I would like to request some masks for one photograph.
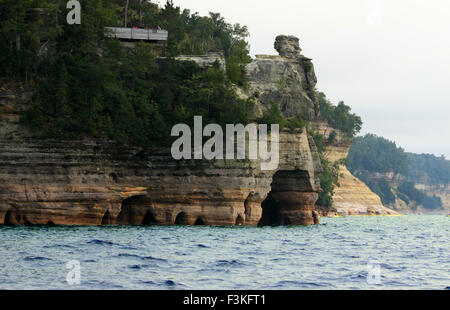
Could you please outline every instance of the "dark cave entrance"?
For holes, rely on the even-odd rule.
[[[200,217],[198,218],[196,219],[198,220],[196,220],[194,225],[197,226],[204,226],[205,224],[202,218]]]
[[[24,222],[24,226],[29,226],[27,227],[33,226],[33,222],[32,224],[29,220],[27,220]]]
[[[189,225],[188,217],[186,213],[184,212],[180,212],[177,216],[175,220],[175,225]]]
[[[275,225],[279,225],[279,208],[278,204],[270,193],[269,193],[266,199],[261,204],[263,212],[262,213],[262,217],[258,225],[261,226]]]
[[[151,211],[147,211],[144,217],[142,224],[147,226],[152,225],[156,225],[157,223],[157,222],[152,212]]]
[[[6,215],[5,213],[4,221],[4,225],[13,225],[12,221],[11,220],[12,214],[11,216],[11,211],[7,211]]]
[[[111,225],[112,223],[111,215],[110,214],[109,210],[107,210],[104,215],[101,222],[101,225]]]
[[[300,170],[293,170],[291,171],[279,171],[274,174],[271,186],[271,191],[261,205],[262,207],[262,217],[259,223],[260,226],[269,225],[293,225],[291,216],[286,215],[286,211],[290,212],[293,210],[297,210],[301,209],[301,202],[295,194],[299,192],[309,192],[313,191],[310,178],[308,171]]]
[[[7,226],[18,225],[20,221],[20,215],[15,213],[14,211],[9,210],[5,215],[4,219],[4,223],[3,224]]]
[[[114,181],[112,182],[118,183],[118,176],[117,174],[113,172],[114,173],[109,174],[109,177]]]
[[[249,216],[251,212],[250,209],[250,202],[254,195],[253,193],[251,194],[249,194],[249,195],[245,201],[244,203],[245,215],[248,216]]]
[[[117,219],[117,223],[120,225],[142,225],[140,224],[149,225],[142,222],[144,222],[140,216],[138,217],[141,213],[142,208],[146,208],[150,203],[149,199],[145,196],[141,195],[139,196],[134,196],[126,199],[122,201],[121,211],[120,212]],[[151,220],[151,218],[148,219]],[[144,219],[145,221],[145,216]]]
[[[243,217],[240,215],[238,215],[236,219],[235,225],[240,226],[244,225],[244,221],[245,222]]]

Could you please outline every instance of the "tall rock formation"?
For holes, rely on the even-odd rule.
[[[255,117],[261,116],[264,111],[270,108],[272,104],[278,104],[282,112],[285,117],[291,117],[301,114],[305,119],[309,120],[313,119],[318,110],[314,91],[317,80],[311,59],[307,58],[301,54],[301,49],[299,45],[299,39],[295,37],[281,35],[276,38],[275,48],[280,55],[256,55],[256,58],[246,67],[247,77],[249,81],[249,88],[244,92],[247,97],[255,97],[257,106]]]

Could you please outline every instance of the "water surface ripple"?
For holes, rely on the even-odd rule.
[[[0,227],[0,289],[442,289],[450,289],[450,219],[442,216],[403,216],[399,217],[364,217],[324,218],[321,225],[308,227],[177,227],[173,226],[131,227]],[[81,265],[81,286],[71,286],[66,283],[66,263],[77,259]],[[381,269],[381,284],[367,284],[367,263],[372,260],[378,261]]]

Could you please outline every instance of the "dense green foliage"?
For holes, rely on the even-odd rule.
[[[415,183],[419,182],[433,184],[448,184],[450,176],[450,162],[443,157],[439,158],[432,155],[421,155],[406,153],[392,141],[377,136],[369,134],[363,137],[357,137],[354,142],[350,150],[347,161],[347,166],[350,171],[357,176],[371,188],[371,190],[378,194],[384,204],[390,204],[395,202],[395,195],[407,203],[411,203],[415,206],[420,205],[428,209],[437,209],[442,207],[442,202],[440,198],[435,196],[430,197],[420,190],[415,187]],[[374,173],[394,173],[399,174],[406,180],[399,184],[397,188],[393,188],[386,179],[369,177]]]
[[[223,51],[227,59],[227,72],[222,72],[218,65],[206,70],[201,70],[194,63],[178,62],[172,58],[156,59],[151,45],[147,43],[137,43],[134,48],[126,48],[116,40],[104,38],[104,27],[123,25],[125,18],[125,1],[82,0],[82,25],[67,25],[66,20],[66,1],[58,0],[0,0],[0,37],[2,46],[8,47],[0,51],[0,76],[9,76],[38,82],[38,89],[22,121],[46,137],[69,138],[79,138],[85,136],[107,138],[123,143],[143,146],[169,143],[170,129],[176,123],[182,122],[191,124],[194,115],[202,115],[206,122],[223,124],[228,123],[248,123],[249,102],[237,99],[232,83],[244,84],[244,66],[250,59],[245,38],[248,34],[247,29],[238,25],[230,26],[219,14],[201,17],[186,10],[182,11],[170,1],[162,8],[149,2],[130,0],[127,13],[127,26],[160,27],[170,30],[167,52],[168,56],[175,56],[181,53],[204,53],[212,50]]]
[[[305,128],[306,124],[301,114],[297,115],[297,116],[287,119],[285,125],[286,127],[292,130]]]
[[[424,208],[432,210],[442,208],[443,204],[441,198],[437,196],[431,196],[425,195],[422,200],[421,203],[422,204]]]
[[[280,109],[278,105],[276,104],[272,104],[270,108],[264,112],[262,117],[256,121],[261,124],[278,124],[280,128],[280,132],[284,127],[286,123],[286,122]]]
[[[192,14],[188,9],[182,10],[175,6],[172,1],[167,1],[164,7],[160,8],[155,4],[135,0],[130,2],[130,7],[128,13],[129,17],[127,26],[136,26],[167,29],[170,33],[167,45],[167,56],[176,56],[180,54],[197,55],[202,55],[210,51],[223,52],[227,62],[227,74],[229,79],[236,84],[242,85],[245,83],[244,76],[244,71],[245,65],[251,61],[249,54],[249,47],[246,39],[249,35],[247,27],[238,24],[232,25],[226,22],[220,14],[211,12],[209,16],[201,16],[197,13]],[[142,22],[138,17],[142,14]]]
[[[414,183],[406,181],[405,181],[401,183],[400,183],[397,189],[399,193],[401,193],[407,196],[409,201],[414,201],[420,204],[424,197],[424,193],[419,190],[415,188]]]
[[[329,125],[335,128],[340,130],[350,137],[352,137],[359,133],[362,127],[362,121],[360,117],[353,113],[351,113],[351,108],[343,103],[345,102],[339,102],[337,106],[333,105],[326,97],[324,93],[320,92],[317,95],[317,99],[319,104],[320,112],[320,119],[328,122]]]
[[[348,167],[351,172],[362,170],[381,173],[390,172],[405,174],[407,172],[408,164],[407,156],[403,149],[399,147],[393,142],[375,135],[369,134],[362,137],[356,137],[348,156]]]
[[[106,53],[93,64],[80,61],[69,57],[54,67],[55,72],[37,93],[29,110],[23,120],[37,129],[41,129],[46,135],[61,138],[76,138],[86,135],[97,137],[106,137],[122,143],[142,146],[167,144],[171,142],[168,138],[173,125],[180,122],[192,124],[194,115],[202,115],[205,122],[222,124],[235,122],[248,123],[247,112],[249,108],[246,101],[239,100],[225,75],[218,66],[201,71],[194,63],[183,63],[168,59],[154,62],[145,45],[139,43],[133,53],[126,52],[122,46],[116,42],[110,42]]]
[[[319,194],[319,198],[316,205],[326,208],[331,208],[333,201],[334,188],[338,186],[339,168],[340,162],[331,163],[325,156],[325,144],[324,137],[320,134],[311,129],[312,135],[313,138],[318,150],[322,168],[323,172],[320,176],[320,183],[322,190]]]
[[[413,183],[408,181],[404,181],[399,185],[397,189],[399,194],[403,194],[404,199],[406,202],[413,201],[417,204],[422,206],[427,209],[438,209],[442,207],[442,201],[440,197],[434,196],[429,196],[424,193],[416,188]],[[401,198],[403,197],[398,196]]]
[[[286,127],[292,130],[299,129],[303,129],[306,124],[301,115],[298,115],[294,117],[287,119],[284,118],[278,104],[273,104],[270,108],[264,112],[262,117],[256,121],[261,124],[278,124],[280,127],[280,131]]]
[[[408,175],[407,173],[408,178],[413,180],[424,179],[428,182],[435,185],[440,184],[445,184],[445,185],[450,183],[450,161],[443,156],[437,157],[431,154],[419,154],[407,153],[408,160],[409,164]]]
[[[75,26],[70,26],[65,22],[67,11],[66,6],[67,0],[0,0],[0,40],[2,47],[0,54],[0,75],[36,77],[40,75],[43,63],[50,61],[42,52],[50,48],[49,54],[56,54],[56,42],[64,45],[74,51],[88,53],[92,48],[96,48],[98,43],[103,36],[103,26],[125,26],[125,20],[127,27],[155,28],[159,27],[169,30],[169,40],[167,44],[167,56],[176,56],[180,54],[204,54],[211,51],[223,52],[227,61],[227,76],[233,82],[242,86],[245,82],[244,77],[244,66],[252,60],[249,54],[249,47],[246,39],[249,35],[247,27],[238,24],[232,25],[228,23],[218,13],[212,13],[208,16],[201,16],[179,8],[169,1],[161,8],[152,2],[139,0],[81,0],[82,10],[82,24]],[[129,2],[127,13],[125,18],[125,9],[127,1]]]

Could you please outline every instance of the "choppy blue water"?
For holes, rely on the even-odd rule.
[[[324,218],[321,225],[308,227],[173,227],[0,227],[0,289],[450,289],[450,219],[442,216],[403,216],[399,217],[366,217]],[[81,265],[81,286],[70,286],[66,280],[66,263],[77,259]],[[369,284],[367,264],[371,259],[379,262],[381,284]]]

